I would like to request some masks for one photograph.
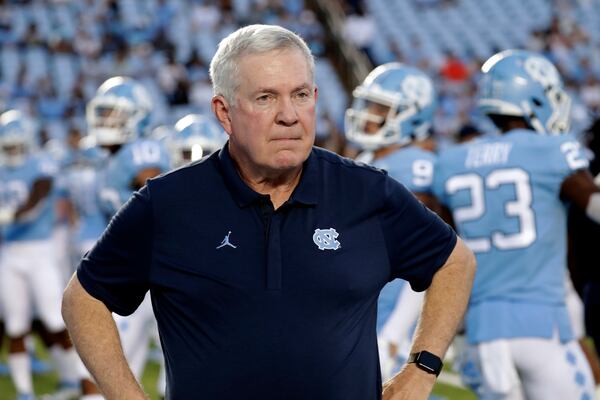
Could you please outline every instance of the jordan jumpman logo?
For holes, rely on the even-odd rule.
[[[225,246],[229,246],[233,248],[238,248],[229,241],[229,237],[231,233],[231,231],[230,230],[223,240],[220,245],[215,248],[218,249],[219,249]]]

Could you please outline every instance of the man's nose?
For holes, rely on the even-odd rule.
[[[282,98],[279,104],[279,109],[276,118],[276,122],[281,125],[290,126],[294,125],[298,121],[298,117],[296,109],[291,98]]]

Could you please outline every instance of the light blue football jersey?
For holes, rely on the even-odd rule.
[[[434,193],[452,212],[458,233],[476,254],[478,267],[466,319],[467,334],[469,342],[474,343],[501,338],[524,337],[550,337],[557,331],[562,341],[570,340],[572,335],[565,305],[564,278],[566,266],[566,208],[559,196],[563,180],[576,170],[587,167],[588,163],[581,151],[579,143],[571,135],[553,136],[540,135],[530,130],[518,129],[497,137],[483,139],[449,148],[440,155],[434,176]]]
[[[106,160],[106,155],[96,148],[77,150],[72,153],[71,162],[64,171],[65,191],[67,196],[73,205],[77,213],[78,218],[77,223],[72,233],[72,239],[78,246],[85,242],[97,239],[106,227],[106,219],[101,210],[98,197],[100,182],[100,177],[99,170],[102,162]]]
[[[427,151],[415,146],[408,146],[400,149],[390,154],[373,162],[373,166],[387,171],[389,175],[406,186],[412,193],[431,193],[436,156],[434,153]]]
[[[30,196],[35,182],[42,179],[54,179],[58,171],[56,163],[46,154],[40,152],[28,157],[22,165],[14,167],[4,166],[0,169],[0,203],[4,206],[15,208],[21,207]],[[4,227],[3,232],[3,240],[8,242],[46,240],[51,238],[55,222],[54,198],[55,192],[54,187],[47,198],[43,199],[27,216]]]
[[[376,167],[387,171],[390,176],[403,184],[414,193],[431,193],[431,188],[436,160],[436,156],[432,153],[415,146],[407,146],[398,150],[372,162],[371,164]],[[377,332],[381,331],[394,310],[398,298],[404,289],[408,286],[405,280],[395,279],[384,286],[380,293],[378,300]]]
[[[108,165],[102,174],[100,192],[100,202],[103,212],[109,217],[115,214],[118,209],[127,201],[134,191],[132,184],[135,177],[143,170],[149,168],[157,168],[162,172],[167,172],[171,167],[170,156],[165,144],[159,141],[151,139],[140,139],[123,145],[115,155],[108,161]]]

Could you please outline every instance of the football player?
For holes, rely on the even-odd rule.
[[[134,192],[144,186],[147,179],[154,177],[169,170],[171,166],[169,155],[165,146],[159,141],[150,137],[148,130],[152,109],[151,99],[145,88],[138,82],[132,79],[118,76],[110,78],[101,85],[87,106],[86,115],[89,130],[97,145],[107,150],[109,154],[106,166],[101,173],[99,194],[100,206],[107,217],[112,217]],[[140,380],[147,357],[150,339],[158,336],[156,324],[151,306],[149,294],[140,306],[130,317],[114,316],[116,321],[125,355],[136,378]],[[164,385],[160,385],[159,390],[164,394]]]
[[[198,160],[203,156],[207,156],[220,149],[227,142],[227,135],[219,125],[209,117],[199,114],[188,114],[176,122],[174,132],[168,140],[168,145],[170,149],[173,162],[176,167]]]
[[[34,123],[19,111],[11,110],[0,114],[0,222],[2,226],[3,246],[0,255],[0,300],[3,306],[6,325],[6,333],[9,338],[9,350],[8,361],[11,377],[16,388],[19,400],[33,398],[33,391],[30,360],[26,350],[25,337],[31,329],[32,313],[34,309],[48,332],[50,352],[58,368],[63,386],[77,385],[78,374],[75,366],[78,358],[68,336],[60,313],[62,285],[61,275],[56,263],[52,236],[55,220],[53,194],[53,183],[57,168],[52,159],[37,151],[38,146]]]
[[[565,200],[582,209],[594,220],[600,222],[600,192],[587,169],[588,163],[574,137],[567,133],[570,103],[557,70],[546,58],[528,51],[506,50],[493,56],[482,66],[482,78],[478,86],[478,109],[491,118],[502,134],[449,148],[440,155],[434,177],[434,192],[451,213],[458,232],[477,256],[478,269],[466,317],[467,351],[463,365],[466,380],[482,399],[583,399],[593,397],[593,383],[588,364],[573,335],[565,302],[566,244],[566,221]]]
[[[391,176],[405,185],[427,206],[435,208],[435,199],[431,193],[435,159],[432,131],[432,123],[436,102],[436,95],[432,80],[418,69],[398,63],[388,63],[375,68],[353,92],[353,104],[346,112],[345,133],[350,142],[362,150],[357,159],[387,171]],[[405,362],[408,356],[412,339],[412,332],[422,305],[423,294],[415,292],[403,281],[398,279],[387,284],[380,293],[378,304],[378,337],[382,375],[384,381],[392,377]]]
[[[63,183],[62,188],[64,192],[63,196],[68,200],[68,209],[70,230],[69,239],[71,246],[69,278],[72,274],[74,266],[86,252],[90,250],[95,242],[100,236],[106,226],[106,219],[100,208],[98,199],[99,185],[99,172],[103,164],[107,159],[107,153],[100,148],[90,144],[89,135],[82,137],[78,130],[72,130],[69,135],[70,147],[69,156],[65,163],[63,170]]]

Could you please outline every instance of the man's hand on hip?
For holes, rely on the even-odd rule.
[[[414,364],[407,364],[401,371],[390,380],[383,385],[383,396],[382,400],[427,400],[432,390],[435,383],[436,376],[428,373],[420,369]]]

